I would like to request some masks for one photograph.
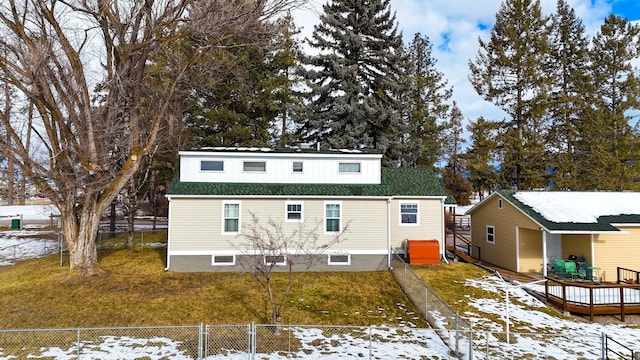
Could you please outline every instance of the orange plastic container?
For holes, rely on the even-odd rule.
[[[436,240],[407,240],[407,256],[411,264],[439,264],[440,262],[439,242]]]

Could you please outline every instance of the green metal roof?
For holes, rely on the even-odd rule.
[[[640,223],[640,214],[613,215],[601,216],[597,218],[597,222],[586,223],[582,222],[557,222],[549,221],[533,208],[523,203],[514,196],[518,191],[501,190],[497,193],[514,206],[520,210],[549,231],[557,231],[578,232],[582,231],[589,232],[615,232],[620,230],[611,224],[621,224],[625,223],[632,224],[636,224]]]
[[[299,184],[277,183],[221,183],[181,182],[177,171],[168,190],[167,195],[204,195],[245,196],[249,195],[264,196],[446,196],[446,195],[433,171],[426,168],[382,168],[381,177],[381,184]]]

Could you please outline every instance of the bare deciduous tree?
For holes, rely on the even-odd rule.
[[[250,221],[244,224],[238,237],[244,241],[233,245],[245,255],[245,259],[252,259],[248,262],[243,263],[266,292],[271,306],[272,318],[276,333],[279,333],[282,311],[287,297],[294,283],[306,272],[311,269],[321,260],[326,260],[325,255],[330,248],[344,240],[344,236],[348,229],[348,224],[329,238],[322,238],[318,235],[322,232],[322,221],[317,221],[312,227],[302,222],[294,229],[287,229],[282,222],[269,218],[265,224],[261,224],[259,219],[254,213],[250,212]],[[276,284],[272,276],[273,272],[280,270],[286,272],[286,280]]]
[[[46,152],[38,159],[30,155],[15,121],[8,122],[9,117],[0,115],[8,134],[0,140],[0,146],[22,171],[53,203],[60,210],[65,240],[70,253],[70,274],[91,275],[101,272],[97,259],[95,239],[101,215],[120,191],[138,170],[143,159],[157,142],[162,130],[168,127],[166,115],[175,98],[176,87],[185,72],[209,49],[222,46],[237,35],[250,40],[255,32],[276,31],[274,27],[264,25],[279,14],[301,0],[200,0],[5,0],[0,3],[0,81],[8,84],[33,104],[38,116],[32,125],[35,139],[44,145]],[[174,51],[180,41],[197,43],[196,51],[188,53]]]

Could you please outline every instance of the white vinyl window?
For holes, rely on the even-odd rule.
[[[240,202],[224,202],[223,205],[223,223],[222,227],[225,234],[238,234],[240,227]]]
[[[419,225],[418,218],[419,220],[419,206],[417,202],[407,202],[405,203],[400,203],[400,224],[405,225]]]
[[[486,228],[486,240],[487,242],[492,244],[495,243],[495,227],[492,225],[487,225]]]
[[[262,161],[244,161],[243,164],[243,171],[248,172],[265,172],[266,170],[266,162]]]
[[[287,222],[304,222],[303,215],[303,202],[285,202],[285,209],[286,213],[285,220]]]
[[[201,171],[224,171],[224,162],[222,161],[201,161],[200,165],[201,169]]]
[[[351,263],[351,255],[347,254],[329,254],[328,257],[328,265],[350,265]]]
[[[235,265],[235,255],[214,255],[212,258],[212,265],[217,266],[226,266]]]
[[[302,173],[303,171],[303,162],[299,161],[294,161],[292,164],[292,172],[295,173]]]
[[[264,264],[267,265],[273,265],[282,266],[286,265],[286,256],[282,255],[267,255],[265,256],[264,257]]]
[[[361,164],[359,163],[339,163],[339,173],[360,173],[361,171]]]
[[[325,202],[325,233],[332,233],[339,232],[341,227],[341,203],[337,202]]]

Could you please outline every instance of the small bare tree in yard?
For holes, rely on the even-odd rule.
[[[251,261],[244,264],[267,293],[271,308],[273,322],[277,335],[280,329],[282,311],[287,297],[294,283],[305,273],[316,265],[319,260],[324,259],[323,255],[333,246],[345,240],[344,236],[348,229],[348,224],[329,238],[321,239],[319,234],[322,233],[322,221],[317,221],[312,227],[302,222],[294,229],[287,230],[282,222],[269,218],[265,224],[261,224],[259,219],[254,213],[250,213],[250,221],[244,224],[238,237],[245,241],[234,245]],[[272,277],[274,270],[282,269],[286,274],[286,280],[277,286]]]
[[[1,0],[0,5],[0,83],[6,84],[35,109],[33,123],[28,124],[34,135],[32,142],[40,142],[45,149],[39,156],[32,156],[20,129],[28,123],[12,117],[0,105],[0,117],[6,136],[0,136],[0,150],[60,210],[65,242],[70,251],[70,274],[90,275],[102,272],[98,263],[95,241],[101,215],[140,168],[161,137],[172,127],[170,111],[178,103],[177,90],[187,70],[199,62],[208,50],[227,46],[231,39],[269,38],[265,34],[278,32],[275,19],[300,0],[65,0]],[[180,51],[182,43],[189,41],[192,51]]]

